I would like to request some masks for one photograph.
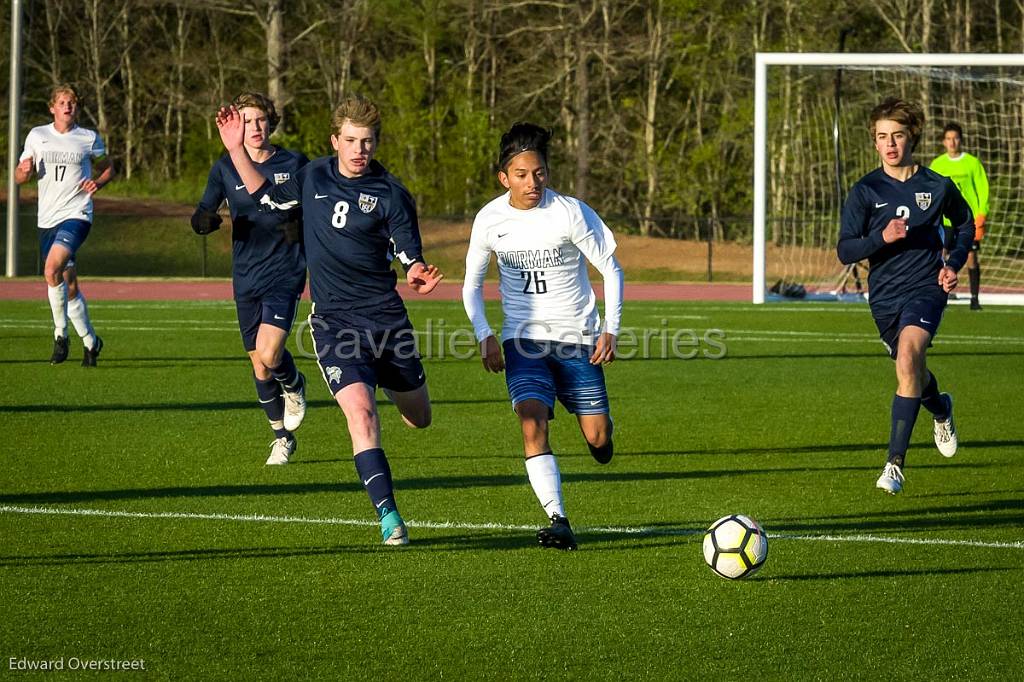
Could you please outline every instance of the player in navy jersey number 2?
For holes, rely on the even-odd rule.
[[[285,346],[305,284],[306,264],[300,237],[301,209],[271,213],[261,212],[247,190],[229,156],[225,154],[212,166],[204,194],[191,220],[193,230],[199,234],[207,234],[217,229],[222,221],[216,210],[226,199],[232,219],[232,264],[234,297],[243,345],[251,360],[256,393],[274,434],[267,465],[285,465],[298,446],[293,432],[300,426],[305,414],[304,378]],[[242,93],[233,102],[244,124],[243,151],[260,176],[275,184],[285,183],[309,162],[305,155],[273,145],[269,139],[279,121],[274,102],[260,93]]]
[[[396,290],[397,276],[390,263],[397,258],[405,270],[407,284],[415,293],[429,294],[443,277],[436,267],[424,263],[414,201],[403,185],[374,159],[382,121],[376,105],[361,97],[348,97],[333,111],[331,143],[337,154],[314,160],[283,184],[272,185],[257,172],[243,150],[243,120],[235,108],[222,108],[216,119],[221,137],[246,187],[263,210],[273,212],[302,206],[304,238],[313,307],[309,323],[323,377],[347,419],[356,469],[376,511],[384,545],[408,544],[408,531],[397,509],[389,462],[381,446],[380,425],[375,395],[377,386],[382,387],[409,427],[424,428],[431,423],[431,408],[424,370],[416,349],[414,333],[401,297]]]
[[[602,365],[614,360],[621,315],[623,274],[614,254],[617,245],[611,232],[596,213],[583,202],[548,189],[547,152],[550,132],[530,123],[517,123],[501,138],[498,162],[498,180],[508,191],[484,206],[474,220],[467,257],[463,301],[480,345],[484,368],[495,373],[505,370],[507,387],[522,430],[526,471],[531,485],[551,524],[536,534],[542,546],[572,551],[578,545],[564,510],[559,467],[547,435],[556,397],[576,418],[594,459],[604,465],[613,458],[612,425]],[[504,321],[501,347],[486,319],[482,288],[492,252],[497,256]],[[588,261],[603,275],[606,313],[603,327],[587,271]]]
[[[881,337],[895,363],[898,384],[891,408],[891,427],[887,462],[875,486],[893,495],[903,490],[905,457],[914,425],[922,405],[932,414],[934,441],[941,454],[951,458],[957,451],[958,440],[953,418],[953,401],[948,393],[939,393],[936,377],[927,369],[926,352],[941,320],[949,294],[958,285],[958,272],[963,266],[975,235],[972,212],[952,181],[917,163],[912,155],[921,137],[925,117],[918,106],[890,97],[870,112],[870,130],[882,165],[859,180],[852,189],[843,208],[838,249],[839,260],[847,265],[865,259],[869,261],[870,308]],[[951,222],[954,242],[943,262],[943,216]]]

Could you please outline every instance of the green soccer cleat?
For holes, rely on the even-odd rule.
[[[405,545],[409,544],[409,539],[407,529],[402,519],[397,510],[384,508],[381,512],[380,522],[381,526],[382,544],[392,546]]]

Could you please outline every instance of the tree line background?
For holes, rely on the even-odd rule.
[[[245,3],[192,0],[27,0],[24,19],[23,132],[49,119],[46,98],[52,84],[71,81],[82,93],[82,123],[100,131],[120,172],[118,192],[195,201],[221,148],[213,121],[213,111],[243,89],[267,92],[285,115],[274,142],[315,156],[329,153],[330,111],[345,93],[361,93],[379,103],[385,119],[378,158],[411,189],[424,216],[471,216],[498,191],[493,165],[500,134],[514,121],[529,120],[554,129],[551,182],[557,190],[583,198],[624,231],[690,238],[749,239],[752,198],[753,63],[755,51],[838,51],[841,33],[849,52],[1024,52],[1024,0],[580,0],[251,0]],[[4,8],[7,30],[11,27],[9,5]]]

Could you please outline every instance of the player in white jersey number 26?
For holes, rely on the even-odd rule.
[[[505,371],[508,391],[522,430],[526,470],[532,487],[551,524],[537,532],[541,546],[575,550],[577,543],[565,514],[559,468],[549,442],[548,429],[556,398],[577,420],[595,461],[606,465],[612,458],[612,424],[602,366],[614,360],[621,316],[623,281],[622,270],[614,255],[616,243],[610,230],[589,206],[575,198],[562,195],[548,188],[547,150],[551,132],[532,124],[518,122],[501,138],[497,178],[507,191],[484,206],[475,217],[467,258],[463,300],[480,346],[484,369],[493,372]],[[497,260],[504,317],[500,345],[485,316],[482,284],[493,253]],[[599,271],[604,279],[605,317],[603,325],[588,275],[587,261]]]

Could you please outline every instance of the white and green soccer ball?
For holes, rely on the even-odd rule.
[[[751,575],[763,565],[767,557],[768,549],[768,539],[764,530],[751,517],[736,514],[723,517],[712,524],[705,533],[703,541],[703,553],[706,562],[717,575],[729,579],[740,579]]]

